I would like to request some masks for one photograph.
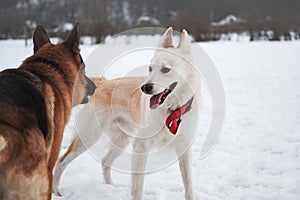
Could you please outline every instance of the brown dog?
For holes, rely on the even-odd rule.
[[[55,45],[51,44],[46,32],[40,25],[36,28],[33,39],[34,43],[34,55],[26,59],[18,69],[10,69],[0,72],[0,200],[40,200],[51,199],[53,178],[52,171],[55,165],[60,149],[64,128],[69,118],[72,106],[88,102],[87,96],[92,95],[95,89],[94,83],[85,76],[85,67],[79,52],[79,25],[77,24],[63,43]]]

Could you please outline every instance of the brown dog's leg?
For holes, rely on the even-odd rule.
[[[48,196],[48,200],[51,200],[52,193],[53,179],[53,170],[55,166],[56,162],[57,161],[60,150],[61,142],[62,142],[63,128],[61,131],[57,132],[56,131],[56,136],[54,139],[52,146],[48,163],[48,175],[49,181]]]
[[[60,143],[62,142],[54,142],[50,157],[48,163],[48,178],[49,182],[48,193],[48,200],[51,200],[52,193],[53,177],[53,170],[55,166],[56,162],[58,158],[60,147]]]

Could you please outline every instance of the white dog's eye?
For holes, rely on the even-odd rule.
[[[166,67],[162,67],[161,70],[162,73],[167,73],[172,69],[167,67]]]
[[[152,70],[152,67],[150,65],[149,67],[149,72],[153,71]]]

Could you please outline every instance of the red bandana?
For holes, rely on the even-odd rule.
[[[178,129],[181,122],[181,116],[187,112],[191,109],[191,105],[193,101],[193,96],[185,105],[180,108],[177,109],[170,114],[166,120],[166,125],[169,129],[170,132],[174,135],[176,135]]]

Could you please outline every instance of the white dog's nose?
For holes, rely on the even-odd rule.
[[[145,84],[141,87],[141,90],[146,94],[152,94],[153,92],[153,84],[147,83]]]

